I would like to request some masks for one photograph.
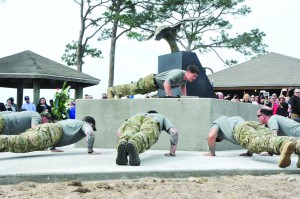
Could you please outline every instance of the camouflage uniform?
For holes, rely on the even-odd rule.
[[[258,154],[264,151],[279,155],[284,142],[289,141],[291,141],[292,137],[282,136],[274,136],[271,129],[265,127],[259,123],[254,121],[252,122],[243,122],[236,125],[233,130],[233,134],[237,142],[242,146],[250,151],[251,151]],[[296,146],[296,152],[300,152],[300,141],[299,139],[295,139],[293,140]]]
[[[133,84],[126,84],[114,86],[107,89],[107,95],[109,99],[113,99],[116,96],[118,98],[129,95],[142,94],[151,93],[149,92],[155,91],[158,89],[154,80],[155,74],[152,74],[140,79],[136,82],[131,83]]]
[[[128,142],[128,141],[134,144],[139,153],[142,153],[149,149],[152,145],[156,143],[159,137],[160,133],[160,127],[159,122],[156,121],[156,120],[149,116],[140,115],[136,115],[136,116],[130,118],[124,123],[123,124],[120,129],[121,134],[120,138],[119,143],[123,141]]]
[[[12,135],[6,136],[4,135],[0,136],[0,152],[7,152],[22,153],[43,150],[56,144],[60,141],[63,135],[63,131],[60,125],[51,123],[47,123],[49,124],[42,124],[37,126],[36,128],[32,128],[27,130],[23,133],[20,135]]]
[[[2,115],[0,113],[0,134],[1,134],[4,128],[4,119]]]

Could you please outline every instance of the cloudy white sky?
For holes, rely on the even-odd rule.
[[[0,23],[1,27],[0,36],[0,57],[4,57],[24,51],[29,50],[60,63],[64,64],[61,59],[66,44],[77,39],[79,30],[79,6],[72,0],[6,0],[5,3],[0,3]],[[251,7],[252,13],[246,17],[236,19],[232,21],[235,32],[240,32],[247,31],[254,28],[258,28],[266,33],[264,42],[270,46],[266,50],[297,58],[300,58],[299,41],[300,29],[298,22],[300,18],[300,14],[299,10],[300,4],[300,0],[247,0],[246,4]],[[115,84],[126,83],[152,73],[157,73],[157,56],[170,53],[169,47],[165,41],[154,41],[140,42],[124,39],[117,42],[115,74]],[[95,40],[90,46],[100,48],[103,53],[104,59],[93,60],[88,58],[83,68],[83,72],[102,80],[99,85],[84,89],[84,94],[91,94],[96,98],[100,98],[101,94],[106,91],[108,80],[108,65],[109,41],[100,43]],[[203,66],[212,68],[214,72],[227,68],[223,64],[215,55],[197,55]],[[11,96],[16,98],[16,89],[0,88],[0,101],[4,102]],[[42,90],[41,93],[47,100],[53,97],[55,90]],[[32,89],[26,89],[23,94],[32,97]],[[241,62],[246,61],[243,57],[239,57]]]

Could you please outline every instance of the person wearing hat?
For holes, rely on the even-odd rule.
[[[30,102],[30,100],[29,96],[25,96],[24,98],[25,102],[22,106],[21,109],[24,109],[28,111],[36,111],[36,105]]]
[[[28,152],[44,150],[50,147],[60,147],[65,146],[76,143],[78,141],[86,137],[87,147],[87,153],[95,155],[96,154],[100,154],[93,150],[93,146],[95,137],[96,124],[94,118],[90,116],[86,116],[81,120],[76,120],[72,119],[62,120],[55,123],[47,123],[38,125],[34,128],[30,128],[23,133],[19,135],[0,135],[0,152],[24,153]]]
[[[34,128],[38,125],[49,121],[44,119],[43,123],[42,118],[40,114],[36,112],[31,111],[15,112],[7,111],[3,111],[5,112],[0,112],[0,135],[17,135],[22,133],[28,129],[30,128]]]
[[[276,112],[277,115],[282,115],[280,116],[288,117],[289,113],[288,112],[288,103],[285,102],[285,100],[286,100],[284,95],[280,95],[279,98],[278,108]]]
[[[116,164],[121,165],[128,165],[128,155],[129,157],[129,164],[132,166],[139,166],[141,161],[139,157],[139,154],[144,152],[149,149],[152,145],[156,143],[162,130],[166,131],[170,136],[170,141],[171,145],[170,148],[170,152],[165,154],[165,156],[175,156],[177,146],[178,138],[178,133],[176,129],[167,117],[163,115],[159,114],[156,111],[152,110],[145,113],[139,113],[131,117],[124,122],[117,132],[118,142]]]

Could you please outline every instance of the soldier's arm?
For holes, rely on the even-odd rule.
[[[210,131],[208,135],[208,144],[210,152],[206,154],[203,155],[207,156],[215,156],[215,147],[216,139],[218,135],[218,129],[214,128],[213,128],[211,129],[210,130]]]
[[[172,127],[168,130],[168,132],[170,135],[170,141],[171,145],[170,148],[170,152],[165,154],[165,156],[175,156],[177,147],[178,139],[178,132],[176,128]]]
[[[180,86],[181,93],[183,96],[187,96],[187,93],[186,86]]]
[[[172,88],[169,82],[166,80],[163,85],[164,87],[164,89],[166,93],[168,96],[172,96]]]
[[[93,148],[95,138],[95,134],[92,128],[91,127],[87,127],[84,132],[85,132],[86,136],[87,147],[88,149],[88,154],[94,155],[99,154],[101,153],[99,153],[94,151]]]

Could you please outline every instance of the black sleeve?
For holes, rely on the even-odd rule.
[[[52,107],[48,105],[47,106],[48,111],[51,115],[52,113]]]
[[[292,113],[300,114],[300,99],[297,97],[293,96],[292,98],[291,96],[290,102],[292,110]]]
[[[6,109],[4,105],[4,103],[0,103],[0,111],[6,111]]]
[[[36,107],[36,111],[39,113],[40,113],[44,110],[43,107],[38,104]]]

